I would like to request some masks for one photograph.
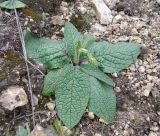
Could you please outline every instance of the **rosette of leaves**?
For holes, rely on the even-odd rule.
[[[114,87],[114,83],[110,77],[104,73],[112,73],[120,71],[127,68],[131,64],[135,61],[140,53],[140,45],[135,43],[131,43],[119,42],[114,44],[103,41],[99,42],[95,42],[93,36],[89,35],[81,35],[74,26],[70,23],[66,21],[64,31],[64,40],[53,40],[46,38],[37,38],[33,36],[30,32],[26,31],[25,34],[25,42],[28,56],[33,59],[38,63],[44,64],[44,67],[48,69],[48,73],[45,78],[44,81],[43,95],[48,96],[55,95],[56,103],[56,107],[58,111],[58,115],[62,122],[69,128],[74,127],[80,120],[86,109],[87,108],[92,112],[99,117],[104,119],[107,123],[111,123],[114,121],[116,109],[116,99],[113,88]]]

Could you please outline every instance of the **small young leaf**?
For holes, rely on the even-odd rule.
[[[88,34],[84,36],[84,39],[82,45],[83,48],[87,48],[86,47],[94,42],[95,42],[95,40],[93,36],[89,34]]]
[[[62,41],[53,40],[45,38],[36,38],[32,36],[30,32],[26,31],[24,36],[25,38],[26,49],[27,51],[28,56],[35,60],[39,63],[44,65],[45,67],[49,69],[60,68],[64,66],[67,62],[66,50],[65,43]]]
[[[104,83],[102,83],[93,77],[90,77],[90,81],[91,91],[89,102],[89,110],[95,113],[98,117],[102,118],[108,122],[108,123],[112,123],[114,120],[115,115],[116,111],[116,99],[113,89],[114,88]]]
[[[0,3],[0,7],[8,9],[14,9],[14,7],[17,8],[24,8],[26,5],[25,4],[18,0],[16,0],[13,2],[10,0]]]
[[[112,73],[120,71],[126,68],[135,61],[140,53],[140,45],[135,43],[131,43],[119,42],[115,44],[113,44],[105,42],[96,42],[94,43],[88,47],[89,52],[94,56],[99,63],[102,70],[107,73]]]
[[[64,124],[69,128],[71,128],[75,126],[80,120],[83,114],[84,113],[88,103],[90,91],[90,85],[88,84],[88,80],[89,76],[81,71],[78,66],[76,67],[75,67],[71,65],[66,65],[61,73],[60,78],[60,79],[57,86],[56,87],[55,95],[56,97],[56,104],[58,112],[58,115]]]
[[[58,80],[59,76],[61,72],[61,69],[57,69],[59,70],[53,70],[51,71],[45,76],[44,81],[43,92],[41,93],[45,96],[49,96],[55,93],[55,89],[56,83]]]
[[[90,65],[91,64],[83,64],[85,65],[81,65],[81,67],[82,71],[86,73],[86,74],[90,74],[89,75],[94,77],[101,81],[102,81],[107,84],[111,86],[114,86],[114,84],[113,80],[102,72],[102,71],[95,67]]]
[[[63,134],[63,126],[61,122],[62,121],[60,121],[57,119],[56,119],[54,124],[55,128],[56,131],[59,136],[62,136]]]
[[[79,50],[81,49],[81,44],[82,43],[78,42],[75,49],[74,62],[76,64],[79,62],[80,52]]]
[[[76,49],[76,47],[79,41],[81,44],[83,40],[83,37],[78,31],[75,27],[76,26],[73,26],[70,22],[66,22],[65,25],[64,32],[64,36],[67,46],[67,47],[70,57],[71,55],[72,60]]]

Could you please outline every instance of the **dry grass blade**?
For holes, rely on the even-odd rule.
[[[33,126],[35,126],[35,118],[33,104],[33,96],[31,82],[30,78],[30,74],[29,70],[28,63],[26,60],[27,60],[27,55],[25,45],[23,34],[21,26],[17,12],[16,8],[14,7],[15,17],[16,15],[16,21],[17,25],[20,38],[20,39],[22,46],[23,54],[25,59],[26,71],[27,69],[28,84],[28,90],[30,94],[30,99],[32,110],[32,116]],[[15,0],[13,0],[12,2],[13,4]],[[14,4],[12,5],[14,6]]]

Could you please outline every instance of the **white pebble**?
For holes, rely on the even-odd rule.
[[[55,107],[55,103],[51,102],[49,102],[46,104],[49,110],[52,111],[53,111]]]
[[[89,112],[88,115],[90,119],[94,119],[94,113],[93,112]]]
[[[144,66],[140,66],[142,67],[138,67],[140,68],[138,69],[140,73],[144,73],[145,71],[145,67]]]

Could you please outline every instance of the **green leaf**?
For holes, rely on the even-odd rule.
[[[24,8],[26,5],[23,3],[17,0],[16,0],[13,2],[9,0],[1,3],[0,2],[0,7],[8,9],[14,9],[14,7],[17,8]]]
[[[55,129],[58,135],[61,136],[63,135],[63,126],[61,122],[61,120],[60,122],[57,118],[54,123]]]
[[[28,136],[28,130],[23,127],[24,126],[19,126],[17,130],[16,131],[16,136]]]
[[[111,86],[114,86],[114,84],[113,80],[102,72],[102,71],[95,67],[89,64],[83,64],[85,65],[81,65],[82,69],[82,71],[86,73],[86,74],[90,74],[89,75],[94,77],[101,81],[102,81],[107,84]]]
[[[45,77],[44,80],[43,92],[41,93],[45,96],[49,96],[54,94],[55,92],[55,87],[59,77],[60,77],[61,69],[57,69],[59,70],[53,70],[48,73]]]
[[[106,123],[112,123],[114,120],[115,115],[116,111],[116,99],[113,89],[114,88],[104,83],[102,83],[96,79],[92,77],[90,77],[90,81],[91,91],[89,103],[89,110],[95,113],[98,117],[102,118],[106,121],[108,122]]]
[[[89,76],[81,71],[79,67],[75,67],[71,65],[66,65],[63,70],[61,74],[60,79],[56,88],[55,97],[56,95],[56,104],[58,111],[58,115],[65,125],[69,128],[71,128],[75,126],[80,120],[83,114],[84,113],[88,103],[90,91],[90,86],[88,82],[88,80]]]
[[[60,68],[64,66],[67,62],[67,58],[66,53],[65,43],[62,41],[53,40],[45,38],[36,38],[32,36],[30,32],[26,31],[28,32],[25,32],[25,41],[27,53],[28,57],[30,57],[35,60],[39,63],[44,65],[45,67],[49,69]]]
[[[99,63],[100,65],[100,67],[104,72],[109,73],[117,72],[127,68],[127,67],[135,61],[140,53],[140,45],[135,43],[131,43],[119,42],[115,44],[113,44],[106,42],[96,42],[94,43],[88,47],[89,52],[94,56]]]
[[[82,45],[83,49],[84,48],[93,43],[94,41],[95,43],[95,40],[93,36],[89,34],[85,35],[84,34],[84,39]]]
[[[69,22],[66,22],[65,24],[64,33],[64,37],[67,45],[67,49],[71,58],[73,59],[74,54],[76,49],[76,47],[79,41],[81,44],[83,40],[83,36],[78,32],[79,31],[75,28],[76,27]]]

